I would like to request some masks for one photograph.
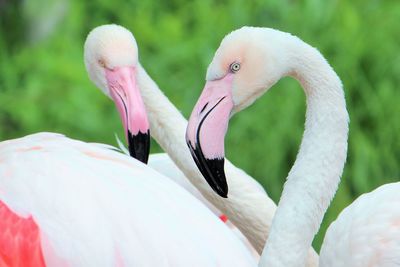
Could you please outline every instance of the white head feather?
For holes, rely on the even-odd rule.
[[[113,24],[96,27],[90,32],[86,40],[84,47],[84,59],[86,68],[90,78],[96,85],[99,88],[109,97],[110,95],[105,76],[105,68],[112,69],[116,67],[131,66],[135,67],[138,63],[138,48],[134,37],[130,31],[121,26]]]

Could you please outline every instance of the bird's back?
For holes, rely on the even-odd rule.
[[[175,164],[169,156],[165,153],[159,153],[155,154],[151,154],[149,158],[148,166],[149,166],[170,179],[182,187],[199,200],[216,215],[220,216],[224,214],[218,210],[218,209],[205,198],[195,186],[190,183],[188,179],[183,173]]]
[[[357,199],[349,206],[343,210],[335,222],[332,223],[328,229],[321,249],[320,258],[320,266],[339,266],[357,267],[374,266],[385,267],[400,266],[400,183],[393,183],[384,185],[369,193],[364,194]]]
[[[114,151],[103,145],[90,144],[73,140],[57,134],[43,133],[0,143],[0,201],[22,218],[32,218],[40,230],[40,241],[45,262],[49,266],[243,266],[254,266],[255,264],[250,254],[222,222],[193,197],[171,181],[136,160]],[[7,248],[3,248],[0,255],[7,252]],[[0,228],[0,238],[5,234]]]

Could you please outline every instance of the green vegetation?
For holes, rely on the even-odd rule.
[[[194,0],[155,1],[99,0],[84,1],[18,0],[0,0],[0,139],[5,140],[40,131],[61,132],[71,137],[93,142],[115,143],[114,132],[122,136],[121,124],[112,102],[108,99],[89,81],[83,65],[83,42],[90,29],[101,24],[114,23],[123,25],[133,32],[139,45],[141,62],[170,99],[187,118],[203,87],[206,68],[224,35],[232,30],[245,25],[272,27],[295,34],[314,46],[319,48],[343,80],[351,120],[348,158],[340,188],[325,218],[320,232],[315,241],[315,248],[319,248],[326,228],[341,210],[361,194],[371,190],[382,184],[398,180],[400,176],[400,39],[400,1],[370,1],[338,1],[309,0],[305,1],[232,0],[228,1]],[[304,95],[297,81],[287,78],[281,81],[266,95],[232,120],[226,143],[228,158],[260,181],[274,200],[278,201],[285,178],[297,152],[303,129],[305,105]],[[153,141],[152,152],[160,151]]]

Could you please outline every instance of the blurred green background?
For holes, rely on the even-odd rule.
[[[252,1],[240,0],[218,1],[204,0],[186,1],[182,0],[162,1],[93,0],[89,1],[68,0],[0,0],[0,140],[14,138],[40,131],[61,132],[71,137],[88,141],[115,144],[114,132],[123,137],[120,120],[112,102],[103,95],[88,79],[83,62],[83,43],[87,34],[93,27],[107,23],[121,24],[133,32],[139,45],[141,62],[169,98],[187,118],[203,87],[206,68],[224,35],[236,28],[246,25],[271,27],[290,32],[319,48],[343,80],[351,121],[348,159],[341,184],[314,244],[318,251],[327,226],[335,219],[340,211],[362,193],[367,192],[382,184],[399,180],[400,173],[400,1],[314,1]],[[227,157],[261,182],[276,202],[279,198],[285,178],[295,158],[303,131],[305,106],[304,95],[297,82],[286,77],[251,107],[232,118],[226,142]],[[153,141],[152,152],[160,151]]]

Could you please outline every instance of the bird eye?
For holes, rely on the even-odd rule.
[[[106,68],[106,66],[105,62],[101,59],[99,59],[98,62],[101,67]]]
[[[230,71],[233,73],[235,73],[239,71],[240,69],[240,63],[236,62],[235,62],[231,64],[230,67]]]

